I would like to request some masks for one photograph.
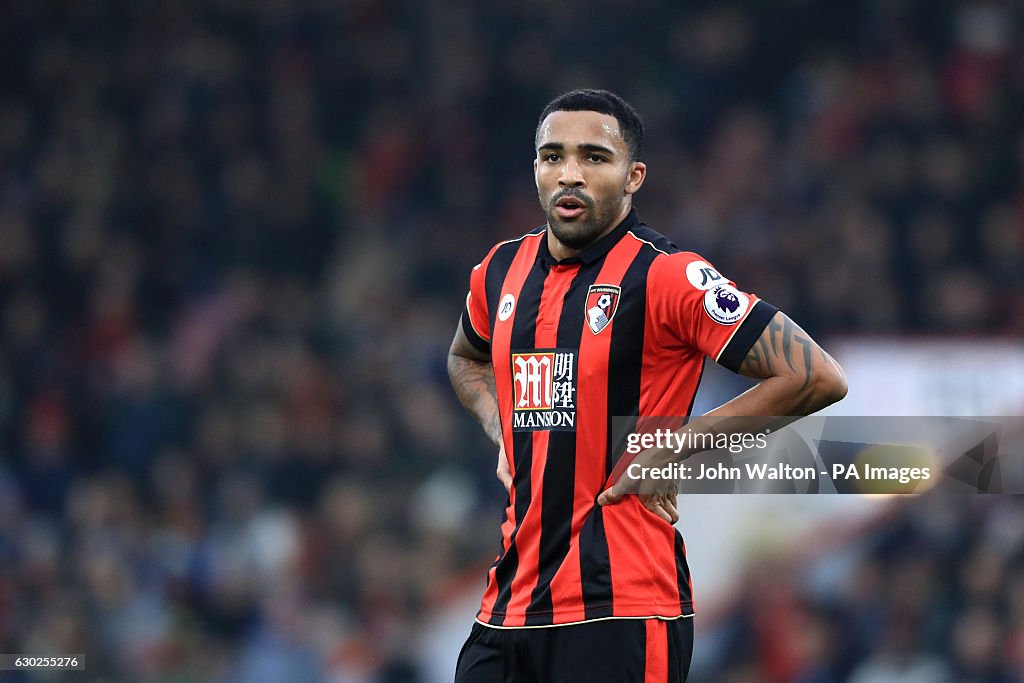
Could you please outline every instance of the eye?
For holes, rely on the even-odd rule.
[[[542,160],[546,162],[552,163],[556,162],[560,160],[560,155],[556,153],[547,153],[542,156]]]
[[[587,158],[589,162],[596,163],[602,163],[607,160],[602,155],[594,153],[595,154],[589,154]]]

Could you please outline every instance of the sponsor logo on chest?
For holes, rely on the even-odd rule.
[[[576,426],[577,352],[572,349],[542,349],[528,352],[513,352],[511,360],[513,399],[513,431],[574,431]]]

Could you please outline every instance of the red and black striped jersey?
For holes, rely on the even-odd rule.
[[[679,251],[669,240],[640,222],[634,209],[616,229],[572,258],[557,262],[548,251],[545,227],[495,246],[473,271],[461,325],[471,343],[492,358],[505,448],[513,475],[499,553],[489,570],[478,621],[504,627],[556,625],[609,617],[677,617],[693,613],[692,590],[683,541],[677,530],[644,507],[634,495],[613,506],[595,505],[626,445],[623,429],[612,429],[613,416],[689,416],[707,355],[735,371],[777,309],[738,289],[697,254]]]

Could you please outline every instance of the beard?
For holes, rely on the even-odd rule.
[[[560,242],[571,249],[578,251],[591,244],[610,228],[614,227],[612,223],[620,211],[621,202],[598,203],[592,198],[578,191],[569,190],[559,192],[552,196],[546,206],[547,223],[554,236]],[[558,200],[567,196],[573,197],[582,202],[586,210],[583,216],[567,220],[559,216],[555,210],[555,205]]]

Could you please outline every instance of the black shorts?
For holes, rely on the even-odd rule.
[[[455,678],[456,683],[681,683],[687,679],[693,647],[693,618],[669,619],[608,619],[555,627],[495,629],[474,622],[470,635],[459,654]]]

